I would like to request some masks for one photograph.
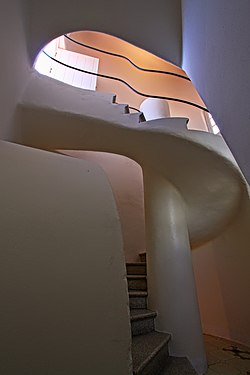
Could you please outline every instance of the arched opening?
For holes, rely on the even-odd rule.
[[[211,131],[204,115],[208,110],[185,72],[179,67],[127,42],[113,36],[98,32],[88,31],[80,31],[63,35],[49,43],[39,54],[34,65],[39,72],[77,87],[94,91],[114,93],[116,103],[127,104],[131,113],[142,111],[144,101],[150,98],[160,99],[167,102],[170,117],[185,117],[189,119],[188,128],[205,131]],[[152,115],[145,118],[150,120]]]

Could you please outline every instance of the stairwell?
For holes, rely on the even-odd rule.
[[[236,163],[222,138],[209,133],[187,130],[187,118],[166,118],[139,123],[143,120],[141,113],[131,114],[127,105],[115,103],[115,95],[78,89],[42,76],[33,73],[17,107],[16,115],[18,130],[14,142],[27,146],[47,150],[82,150],[114,153],[130,157],[143,167],[145,201],[148,207],[146,222],[151,247],[159,254],[158,258],[154,257],[154,269],[161,271],[161,285],[165,285],[158,297],[171,312],[172,321],[168,322],[175,345],[175,355],[186,355],[200,374],[206,371],[206,361],[190,259],[190,245],[194,247],[206,242],[222,233],[233,220],[237,218],[239,208],[243,200],[248,198],[248,190]],[[196,372],[170,372],[170,368],[181,360],[167,357],[167,342],[166,337],[150,347],[150,337],[160,337],[154,328],[154,320],[157,314],[147,309],[147,283],[145,271],[141,274],[136,270],[128,270],[128,280],[131,304],[131,323],[132,327],[134,375],[160,374],[164,365],[157,367],[160,361],[158,357],[164,348],[168,374],[191,374]],[[165,204],[165,210],[152,209],[170,200],[172,205]],[[176,241],[178,229],[178,241],[182,241],[182,251],[175,251],[178,244]],[[170,207],[174,207],[180,214],[173,219]],[[158,310],[162,320],[167,319],[164,309]],[[185,270],[185,274],[182,268],[173,269],[173,265],[177,265],[181,262]],[[166,225],[173,235],[165,237]],[[154,287],[157,293],[160,287],[156,283]],[[184,219],[180,227],[178,217]],[[186,298],[187,292],[191,294],[192,299]],[[164,261],[165,269],[159,266]],[[143,305],[136,305],[139,299]],[[164,250],[168,247],[168,257]],[[162,228],[160,237],[158,227]],[[167,307],[164,301],[169,301]]]
[[[157,332],[155,329],[155,320],[157,313],[147,308],[147,274],[146,253],[140,253],[140,262],[126,263],[129,296],[132,343],[133,375],[191,375],[196,374],[189,361],[185,358],[169,357],[168,344],[172,336],[168,333]]]

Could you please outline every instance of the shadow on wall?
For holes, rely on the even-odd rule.
[[[249,229],[250,217],[250,204],[248,200],[242,208],[237,220],[233,225],[229,226],[223,234],[213,241],[192,252],[193,256],[193,262],[196,280],[202,321],[203,331],[213,335],[226,338],[249,345],[250,345],[250,301],[249,297],[250,281],[250,251],[249,247],[250,241],[250,233]]]
[[[99,165],[103,170],[107,176],[113,192],[116,203],[121,225],[122,231],[125,257],[127,262],[133,262],[138,261],[140,252],[144,252],[146,247],[145,242],[145,230],[144,207],[144,199],[143,182],[142,169],[139,164],[133,160],[121,155],[101,152],[87,151],[70,151],[60,151],[61,153],[80,159],[86,160]]]

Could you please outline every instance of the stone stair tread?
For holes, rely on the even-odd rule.
[[[146,277],[147,270],[146,263],[144,262],[129,262],[131,263],[126,263],[127,276],[128,275],[145,275]]]
[[[133,265],[136,266],[145,266],[146,264],[146,262],[127,262],[126,265],[133,266]]]
[[[130,279],[146,279],[147,278],[146,275],[140,275],[134,274],[136,275],[127,275],[127,278]]]
[[[138,291],[136,290],[132,290],[134,291],[129,291],[129,296],[132,297],[147,297],[148,295],[147,291],[143,291],[139,290]]]
[[[147,291],[143,290],[129,290],[129,301],[130,309],[146,309],[147,307],[147,298],[148,294]]]
[[[145,274],[141,275],[142,274],[134,274],[132,275],[127,275],[128,290],[130,291],[132,290],[136,291],[141,290],[146,291],[147,289],[147,278]]]
[[[153,311],[146,309],[133,309],[131,310],[130,311],[130,317],[131,321],[142,320],[142,319],[155,318],[157,315],[157,313]]]
[[[133,375],[147,375],[160,374],[165,365],[168,355],[168,341],[171,339],[169,334],[162,333],[155,331],[155,323],[154,323],[157,313],[148,309],[147,308],[147,266],[145,252],[143,257],[140,262],[130,262],[126,263],[128,288],[129,296],[131,329],[132,339]]]
[[[164,345],[167,344],[170,339],[170,334],[162,333],[154,331],[145,335],[142,335],[134,337],[132,343],[133,372],[135,374],[137,374],[145,368],[152,358],[154,358]]]

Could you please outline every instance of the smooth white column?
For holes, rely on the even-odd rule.
[[[185,214],[185,205],[179,193],[174,186],[152,170],[144,170],[145,202],[146,230],[148,273],[149,308],[158,312],[156,323],[156,330],[171,333],[172,337],[170,344],[170,354],[174,356],[186,356],[199,374],[204,374],[207,368],[197,297],[193,271],[187,224]]]

